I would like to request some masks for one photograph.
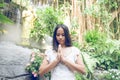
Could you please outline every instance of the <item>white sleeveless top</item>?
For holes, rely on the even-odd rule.
[[[63,64],[59,63],[55,68],[51,70],[51,80],[75,80],[75,76],[74,72],[71,71],[68,67]],[[74,47],[70,47],[69,51],[70,50],[71,50],[69,55],[65,57],[67,58],[66,59],[70,61],[71,62],[75,63],[75,62],[77,58],[77,56],[80,52],[78,48]],[[45,53],[47,57],[48,62],[50,63],[56,59],[57,54],[55,52],[55,50],[54,52],[51,48],[50,50],[46,50]]]

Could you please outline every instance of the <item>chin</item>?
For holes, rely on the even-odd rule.
[[[59,42],[60,45],[64,45],[66,43],[63,42]]]
[[[60,45],[64,45],[64,43],[60,43]]]

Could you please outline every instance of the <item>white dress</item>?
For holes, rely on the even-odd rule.
[[[55,68],[51,70],[51,80],[75,80],[75,76],[74,72],[69,69],[68,67],[63,64],[59,63]],[[71,62],[75,63],[77,56],[80,52],[78,48],[74,47],[69,47],[71,48],[67,50],[70,50],[70,53],[67,57],[66,55],[66,59],[67,59]],[[55,50],[54,52],[51,48],[50,50],[46,50],[45,53],[47,57],[48,62],[50,63],[55,60],[57,55],[56,56]]]

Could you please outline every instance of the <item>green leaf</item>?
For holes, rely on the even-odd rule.
[[[12,21],[8,18],[2,14],[0,12],[0,23],[10,23],[10,24],[14,22]]]
[[[5,5],[0,3],[0,8],[5,6]]]

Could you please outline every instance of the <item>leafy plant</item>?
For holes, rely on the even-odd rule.
[[[3,14],[1,9],[5,7],[3,6],[6,6],[4,2],[4,0],[3,0],[1,1],[0,2],[0,23],[13,23],[13,21],[12,21],[8,18],[5,16],[3,15],[5,14]]]
[[[12,23],[14,22],[10,20],[10,19],[3,15],[1,9],[0,12],[0,24],[7,23],[11,24]],[[3,2],[0,2],[0,8],[3,8],[5,5]],[[0,25],[0,33],[4,33],[4,31],[2,27]]]
[[[34,77],[38,77],[39,68],[41,63],[43,59],[42,55],[41,57],[39,51],[40,50],[36,50],[35,48],[34,52],[32,52],[30,60],[30,63],[27,64],[26,69],[29,73],[31,73]]]
[[[33,50],[32,54],[31,52],[30,63],[28,63],[26,67],[26,71],[27,71],[32,75],[32,79],[34,80],[39,79],[40,75],[39,77],[39,68],[41,64],[42,60],[43,62],[44,54],[43,53],[39,53],[41,52],[37,49],[33,49]],[[43,77],[49,77],[50,79],[50,72],[46,73]]]
[[[81,50],[81,54],[83,61],[85,65],[86,71],[86,75],[81,75],[83,74],[76,73],[76,80],[92,80],[93,78],[93,73],[96,66],[97,61],[98,62],[96,58],[94,58],[87,53],[89,52],[85,52],[82,47],[78,42],[73,42],[73,45],[77,47]]]
[[[0,23],[14,23],[12,21],[1,13],[0,14]]]
[[[79,73],[75,73],[76,80],[90,80],[86,78],[86,76]]]
[[[91,31],[87,32],[85,36],[86,44],[84,44],[84,45],[81,49],[81,50],[90,55],[93,60],[94,58],[98,60],[94,63],[96,63],[95,69],[102,70],[100,69],[104,70],[115,69],[120,69],[120,61],[119,63],[120,57],[120,45],[119,41],[108,39],[106,39],[104,35],[101,33],[97,31]],[[108,80],[112,80],[114,79],[110,79]],[[93,74],[93,73],[94,72],[90,73]],[[88,64],[87,66],[89,66]],[[91,72],[90,70],[89,72]]]
[[[57,25],[55,24],[62,23],[63,23],[63,18],[62,11],[56,10],[52,7],[48,7],[43,9],[38,9],[36,13],[37,13],[37,19],[35,21],[34,26],[35,26],[31,31],[30,37],[37,41],[37,42],[43,39],[45,35],[46,34],[52,36],[54,27]]]
[[[105,35],[104,37],[102,32],[101,34],[98,30],[90,30],[92,31],[87,31],[85,35],[85,40],[86,42],[92,44],[90,45],[94,45],[102,41],[104,42],[105,38]]]
[[[119,47],[120,45],[118,40],[118,42],[110,39],[106,39],[103,35],[103,34],[97,31],[90,31],[85,35],[85,39],[88,44],[88,46],[86,46],[86,52],[88,52],[92,57],[97,59],[99,62],[97,62],[97,66],[98,70],[100,68],[107,70],[113,68],[119,69],[120,63],[118,62],[120,57],[120,51]]]
[[[118,18],[116,18],[114,19],[113,16],[114,15],[113,12],[118,10],[120,5],[119,6],[119,1],[117,0],[98,0],[100,1],[96,1],[94,5],[93,3],[90,7],[86,7],[84,11],[85,15],[87,14],[87,15],[92,17],[93,18],[100,21],[95,22],[95,26],[96,24],[95,28],[102,28],[102,32],[103,30],[106,34],[107,32],[107,37],[109,37],[113,38],[114,35],[115,36],[117,37],[114,37],[114,38],[119,39],[119,34],[118,36],[119,30],[117,26],[119,25],[119,23]],[[117,30],[118,34],[117,32],[117,35],[116,34],[116,32],[113,31],[114,29]],[[114,20],[112,22],[111,21],[112,17]],[[111,25],[112,24],[114,25]]]
[[[107,70],[113,68],[119,69],[120,67],[119,68],[120,64],[119,62],[118,62],[120,58],[120,51],[119,46],[120,44],[116,43],[114,43],[111,41],[107,42],[109,41],[107,41],[102,44],[97,44],[94,48],[95,52],[94,53],[96,54],[91,55],[94,57],[98,59],[99,61],[99,63],[97,63],[97,66]]]
[[[109,70],[108,71],[108,72],[105,76],[104,78],[107,80],[120,80],[120,71],[116,69],[111,69]]]

